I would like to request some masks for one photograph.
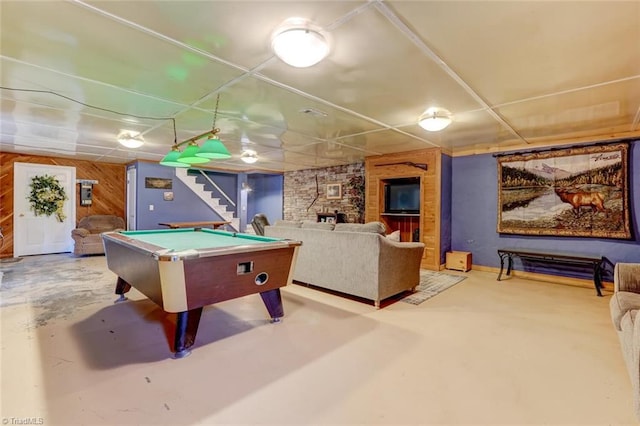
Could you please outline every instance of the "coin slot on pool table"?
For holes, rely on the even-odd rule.
[[[269,277],[268,273],[264,272],[262,272],[255,277],[255,281],[254,279],[256,285],[263,285],[267,283],[269,279]]]
[[[237,275],[241,275],[251,273],[253,270],[253,261],[250,261],[246,262],[242,262],[237,264]]]

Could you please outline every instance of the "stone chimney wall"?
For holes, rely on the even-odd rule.
[[[338,166],[326,168],[301,170],[284,173],[284,220],[309,220],[316,221],[316,214],[320,212],[328,212],[332,213],[336,210],[347,215],[347,222],[359,222],[359,214],[351,199],[349,180],[356,175],[364,178],[364,163],[356,163],[348,165]],[[327,199],[327,184],[341,184],[342,195],[341,199]]]

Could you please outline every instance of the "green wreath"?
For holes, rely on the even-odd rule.
[[[31,204],[31,208],[37,216],[43,215],[50,216],[55,213],[59,222],[63,222],[66,217],[63,212],[64,201],[68,199],[64,189],[58,180],[54,176],[45,175],[43,176],[36,176],[32,178],[30,182],[31,192],[28,199]]]

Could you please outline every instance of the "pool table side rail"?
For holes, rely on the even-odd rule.
[[[275,240],[271,239],[260,244],[238,245],[225,247],[207,248],[196,250],[185,250],[177,251],[133,238],[129,237],[121,232],[108,232],[101,235],[105,239],[109,239],[115,243],[129,246],[132,249],[149,255],[160,261],[174,261],[201,258],[202,257],[219,256],[240,253],[254,252],[302,245],[301,241],[285,240]]]

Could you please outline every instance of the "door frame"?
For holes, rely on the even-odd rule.
[[[135,167],[131,167],[126,170],[126,222],[127,230],[136,230],[136,208],[137,186],[137,170]]]
[[[14,170],[13,195],[14,199],[13,224],[13,248],[14,256],[46,254],[73,251],[73,240],[70,233],[76,226],[76,167],[34,163],[24,163],[14,162]],[[63,222],[64,228],[57,235],[64,235],[64,242],[58,242],[59,248],[52,248],[57,242],[46,239],[53,233],[46,232],[42,241],[42,248],[41,252],[31,250],[26,237],[29,231],[25,216],[30,214],[34,216],[31,220],[31,225],[34,224],[35,216],[28,208],[24,208],[25,204],[25,194],[30,193],[28,180],[23,180],[31,171],[39,174],[58,175],[62,173],[70,175],[69,182],[65,181],[61,183],[69,200],[65,201],[65,211],[66,217]],[[57,220],[51,217],[42,217],[41,221]]]

